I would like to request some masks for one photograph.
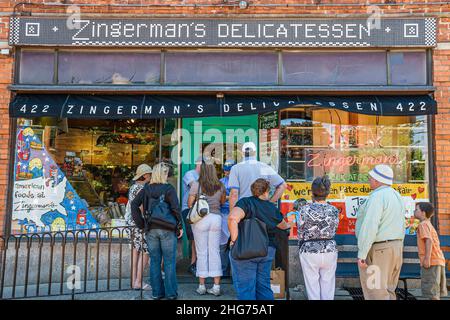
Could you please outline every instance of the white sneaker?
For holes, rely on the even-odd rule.
[[[215,286],[211,287],[213,288],[207,289],[207,293],[217,296],[220,296],[221,295],[220,286],[213,285]]]
[[[205,286],[203,285],[199,285],[199,286],[196,291],[199,295],[205,295],[207,291]]]

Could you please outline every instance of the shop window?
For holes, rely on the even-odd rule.
[[[116,52],[63,52],[59,52],[58,61],[58,82],[61,84],[108,84],[120,85],[133,84],[147,84],[152,85],[159,84],[160,78],[160,53]]]
[[[272,112],[260,115],[259,120],[259,160],[269,165],[278,173],[280,169],[279,162],[279,153],[280,147],[279,140],[279,112],[277,111]]]
[[[389,57],[390,61],[390,65],[391,81],[393,85],[427,85],[426,66],[426,54],[424,50],[420,52],[390,52]]]
[[[401,195],[406,205],[406,234],[414,234],[417,224],[413,217],[415,203],[421,201],[429,201],[429,188],[430,174],[427,167],[429,162],[427,123],[425,116],[409,117],[384,117],[355,114],[333,109],[319,110],[304,108],[282,110],[280,129],[280,149],[281,175],[288,181],[288,188],[283,198],[283,212],[292,211],[292,202],[301,197],[311,201],[311,183],[315,177],[327,174],[333,183],[328,201],[339,209],[341,221],[338,234],[354,234],[356,213],[359,207],[371,191],[368,182],[368,172],[377,164],[389,164],[394,172],[394,187]]]
[[[19,76],[19,83],[24,84],[52,84],[54,76],[54,51],[32,50],[21,50],[20,60],[21,66]]]
[[[169,182],[177,188],[177,168],[171,161],[171,150],[174,144],[171,140],[168,130],[176,128],[176,120],[167,119],[163,120],[88,120],[41,118],[34,119],[18,119],[15,156],[12,228],[13,233],[84,229],[115,226],[124,224],[125,207],[128,199],[128,191],[137,166],[143,163],[152,166],[162,160],[171,166]]]
[[[190,53],[174,52],[166,54],[166,71],[165,75],[167,84],[197,84],[220,85],[274,85],[278,83],[277,67],[278,59],[276,53],[210,53]]]
[[[387,85],[386,56],[385,52],[299,52],[293,53],[283,52],[283,63],[282,67],[283,81],[283,85]]]

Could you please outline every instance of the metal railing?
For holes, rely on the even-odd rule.
[[[70,231],[35,233],[5,236],[0,236],[0,299],[36,298],[43,297],[70,295],[73,300],[77,294],[132,290],[133,250],[132,242],[130,238],[132,227],[108,228]],[[141,289],[141,300],[143,294]]]

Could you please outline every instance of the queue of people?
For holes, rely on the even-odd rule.
[[[176,259],[177,241],[185,230],[191,245],[191,263],[189,269],[199,280],[196,294],[221,296],[220,278],[231,276],[239,300],[274,300],[270,282],[270,274],[278,245],[275,236],[278,230],[289,230],[293,225],[286,221],[276,205],[286,187],[284,179],[268,165],[256,160],[256,146],[251,142],[243,145],[244,162],[236,164],[232,161],[227,161],[224,166],[224,178],[219,180],[214,164],[208,158],[198,157],[194,170],[188,171],[182,179],[184,192],[180,210],[179,201],[174,187],[167,183],[168,167],[162,163],[153,168],[151,176],[148,166],[139,166],[135,178],[135,186],[130,189],[127,223],[137,229],[131,234],[135,252],[133,258],[136,268],[133,272],[133,285],[135,289],[151,287],[153,299],[177,299]],[[404,219],[405,205],[400,195],[392,186],[394,178],[392,169],[386,165],[377,165],[369,173],[369,182],[372,192],[359,209],[356,226],[356,234],[358,246],[357,261],[362,289],[366,300],[383,299],[396,299],[395,293],[402,265],[403,243],[405,234]],[[331,189],[331,181],[325,176],[314,179],[311,186],[312,202],[301,201],[296,208],[296,219],[299,241],[299,256],[308,300],[334,300],[338,249],[335,238],[339,223],[339,211],[326,201]],[[445,263],[436,231],[430,222],[434,209],[430,203],[417,203],[415,217],[421,221],[417,237],[422,276],[422,289],[424,296],[434,300],[446,295]],[[150,257],[150,285],[140,282],[143,263],[147,253]],[[198,210],[200,201],[206,202],[206,214],[193,223],[194,207]],[[378,286],[370,285],[371,266],[376,267],[379,273]],[[206,278],[213,278],[213,284],[210,288],[206,287]],[[248,239],[261,239],[256,245]]]

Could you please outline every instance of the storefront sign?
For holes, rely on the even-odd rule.
[[[66,18],[51,18],[19,17],[11,17],[10,45],[99,46],[180,47],[397,47],[431,47],[436,45],[436,18],[390,19],[381,19],[379,26],[372,26],[370,19],[245,19],[116,19],[78,18],[70,20]]]
[[[354,234],[358,209],[367,199],[371,191],[369,184],[359,183],[333,183],[330,192],[328,199],[329,203],[338,208],[340,222],[338,230],[338,234]],[[417,226],[417,222],[414,218],[414,210],[416,202],[429,201],[428,184],[416,184],[406,183],[404,184],[394,184],[392,187],[400,193],[404,202],[406,210],[405,215],[405,234],[415,234]],[[311,201],[312,197],[311,183],[289,183],[282,199],[281,211],[285,214],[293,210],[293,201],[302,198]],[[296,231],[294,229],[290,237],[295,237]]]
[[[369,184],[361,183],[332,183],[332,185],[328,199],[332,200],[343,200],[347,197],[367,196],[371,191]],[[393,188],[397,190],[402,197],[409,197],[414,200],[419,200],[428,199],[428,190],[426,185],[422,184],[407,184],[394,184]],[[291,200],[293,201],[299,198],[304,198],[307,200],[311,200],[312,191],[311,190],[311,183],[288,183],[288,187],[283,196],[283,200]]]
[[[382,164],[397,165],[401,163],[399,156],[395,154],[393,155],[361,155],[357,154],[351,155],[329,155],[327,152],[326,154],[315,152],[317,153],[308,153],[307,166],[308,168],[321,167],[329,168],[333,166],[338,166],[339,171],[343,171],[348,168],[354,165],[369,165],[373,166],[378,164]]]
[[[402,149],[366,148],[347,148],[343,150],[335,149],[320,149],[316,148],[308,149],[304,149],[305,155],[305,165],[306,181],[312,181],[315,177],[327,174],[332,180],[338,182],[364,182],[368,181],[368,172],[375,166],[379,164],[386,164],[390,166],[394,169],[397,181],[401,181],[406,178],[406,160],[411,157],[408,154],[411,150]]]
[[[211,96],[137,95],[85,95],[17,94],[10,105],[10,117],[30,117],[91,118],[116,119],[131,118],[138,119],[194,117],[211,116],[233,116],[265,113],[290,107],[299,106],[311,106],[319,108],[329,108],[364,114],[394,116],[404,116],[436,114],[436,101],[427,95],[413,96],[350,96],[344,97],[310,96],[226,96],[222,99]]]

